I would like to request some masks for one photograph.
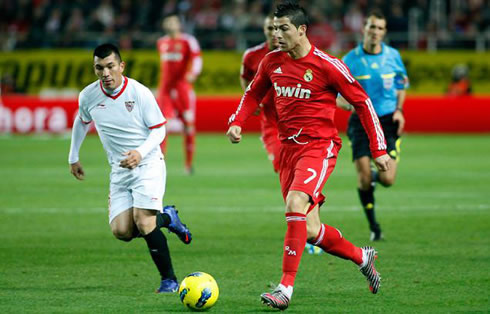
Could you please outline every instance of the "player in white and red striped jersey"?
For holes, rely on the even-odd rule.
[[[163,21],[163,25],[166,35],[157,40],[157,47],[160,57],[160,83],[158,93],[158,101],[163,112],[167,119],[177,119],[182,122],[184,129],[184,137],[185,165],[187,173],[192,173],[193,169],[193,158],[195,147],[195,111],[196,102],[195,95],[192,84],[196,80],[202,69],[202,63],[201,52],[199,44],[195,37],[181,31],[182,26],[178,15],[172,14],[165,17]],[[164,152],[166,148],[166,143],[162,142],[161,147]]]
[[[338,92],[354,106],[369,137],[371,152],[379,171],[387,171],[390,157],[386,153],[386,144],[382,130],[369,98],[358,82],[353,78],[349,70],[340,60],[324,53],[311,45],[306,35],[308,19],[304,10],[294,3],[286,2],[278,6],[274,16],[275,35],[279,44],[279,50],[271,52],[265,56],[254,79],[245,92],[235,114],[230,117],[230,126],[227,134],[233,144],[241,141],[241,125],[254,111],[263,97],[271,87],[275,90],[274,101],[278,115],[279,136],[281,141],[279,173],[281,187],[286,206],[287,231],[284,242],[282,277],[279,285],[270,293],[261,294],[262,302],[269,306],[283,310],[288,307],[292,295],[294,282],[306,241],[321,248],[326,252],[339,257],[350,260],[359,265],[361,273],[367,278],[372,293],[377,293],[381,279],[374,267],[375,250],[370,247],[361,248],[354,245],[343,237],[340,230],[320,222],[319,207],[325,199],[321,192],[326,181],[334,168],[341,143],[334,121]]]
[[[89,128],[88,123],[94,122],[111,167],[109,202],[109,221],[113,235],[119,240],[130,241],[134,238],[141,237],[145,239],[151,256],[161,275],[161,282],[157,292],[176,292],[178,285],[173,269],[166,239],[159,227],[166,227],[179,236],[184,243],[190,243],[191,237],[189,230],[181,223],[174,206],[167,206],[162,209],[162,201],[165,190],[166,172],[165,163],[159,146],[165,136],[165,126],[166,120],[162,114],[153,95],[149,89],[138,82],[123,75],[125,63],[121,59],[118,48],[110,44],[103,44],[94,49],[94,70],[99,79],[85,88],[79,95],[79,118],[75,119],[69,156],[69,162],[72,174],[79,180],[84,180],[84,171],[79,159],[79,151]]]
[[[269,159],[272,161],[274,171],[278,173],[279,165],[279,152],[280,142],[278,137],[277,120],[277,113],[274,104],[273,90],[271,89],[263,99],[260,104],[261,120],[261,139],[268,154]],[[247,49],[243,55],[240,73],[240,83],[244,91],[254,77],[258,69],[260,62],[267,53],[277,48],[277,40],[274,38],[273,15],[265,17],[263,28],[266,41],[256,46]]]

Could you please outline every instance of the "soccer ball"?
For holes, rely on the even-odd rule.
[[[181,302],[187,307],[193,310],[203,310],[208,309],[216,303],[219,295],[219,288],[214,278],[209,274],[202,272],[194,272],[185,277],[180,284],[179,289],[179,294]]]

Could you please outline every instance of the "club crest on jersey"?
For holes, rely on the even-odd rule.
[[[313,80],[313,71],[311,69],[307,69],[305,72],[304,76],[303,77],[306,82],[309,82]]]
[[[126,109],[129,111],[127,112],[131,112],[132,111],[134,107],[135,101],[126,101],[125,103]]]

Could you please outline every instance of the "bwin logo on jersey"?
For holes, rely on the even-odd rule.
[[[276,82],[274,84],[274,88],[278,97],[280,96],[289,97],[293,97],[301,99],[309,99],[311,95],[311,90],[307,89],[301,88],[302,85],[298,83],[296,87],[286,87],[278,86]]]

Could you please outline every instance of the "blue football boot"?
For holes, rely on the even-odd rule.
[[[188,244],[192,241],[192,236],[189,230],[186,225],[181,222],[179,217],[178,215],[178,211],[176,210],[174,205],[168,205],[170,206],[165,206],[163,209],[163,213],[168,215],[170,218],[170,222],[168,226],[169,231],[170,231],[176,234],[183,243]]]
[[[179,287],[179,285],[176,280],[170,279],[164,279],[163,281],[162,279],[160,286],[156,291],[156,293],[172,293],[177,291]]]

